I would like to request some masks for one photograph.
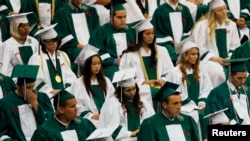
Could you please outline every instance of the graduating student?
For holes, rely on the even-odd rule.
[[[154,26],[156,34],[156,43],[165,47],[166,47],[169,53],[174,65],[177,59],[177,55],[175,51],[174,46],[182,40],[182,38],[188,35],[194,23],[189,8],[179,2],[179,0],[166,0],[165,3],[161,4],[155,11],[152,18],[152,22]]]
[[[45,93],[36,92],[35,87],[35,82],[38,71],[39,66],[31,65],[16,65],[13,70],[12,77],[17,77],[17,89],[10,92],[0,100],[0,122],[1,120],[0,129],[0,140],[12,140],[29,141],[37,127],[39,126],[54,113],[53,108],[48,97]]]
[[[100,57],[97,53],[99,49],[96,48],[90,45],[87,45],[81,52],[77,59],[77,63],[84,67],[80,75],[80,76],[76,82],[72,84],[69,91],[74,94],[77,100],[78,115],[79,115],[88,119],[94,123],[97,128],[101,109],[103,104],[106,100],[114,95],[115,90],[113,85],[109,79],[103,74],[103,70],[102,61]]]
[[[119,71],[115,73],[114,77],[113,82],[119,82],[115,92],[115,96],[105,101],[101,110],[99,122],[99,128],[117,127],[112,135],[112,139],[110,138],[108,139],[121,140],[136,140],[136,137],[140,129],[140,125],[143,120],[155,114],[155,113],[151,104],[141,97],[140,98],[139,92],[140,90],[134,79],[135,72],[135,68],[127,68],[129,69]]]
[[[129,47],[122,56],[119,68],[122,70],[127,68],[134,67],[137,69],[136,81],[140,90],[140,96],[148,100],[153,106],[156,112],[158,105],[157,101],[151,100],[154,96],[159,90],[159,89],[166,80],[167,75],[170,70],[174,68],[174,66],[171,60],[168,52],[166,48],[156,45],[155,40],[156,41],[154,28],[150,21],[150,18],[143,20],[134,26],[136,30],[137,38],[137,44],[129,46]]]
[[[55,115],[50,118],[41,125],[34,133],[31,139],[31,141],[42,141],[46,140],[65,141],[85,141],[86,139],[95,129],[94,125],[87,119],[80,117],[77,116],[77,106],[76,108],[77,103],[76,99],[72,94],[65,90],[61,90],[54,98],[54,107],[56,110]]]
[[[30,26],[28,22],[28,20],[26,16],[32,12],[27,12],[29,13],[24,13],[12,15],[7,17],[11,19],[10,28],[10,33],[12,37],[11,37],[4,42],[1,46],[1,51],[2,49],[1,55],[2,59],[0,59],[2,65],[0,67],[0,72],[4,74],[5,75],[10,76],[12,72],[13,68],[16,64],[27,64],[29,60],[29,59],[34,53],[38,52],[39,43],[36,39],[28,35],[30,30]]]
[[[206,104],[206,99],[211,89],[213,88],[208,75],[207,72],[200,69],[199,50],[199,49],[192,39],[194,38],[191,36],[181,41],[181,43],[176,46],[176,51],[179,55],[179,58],[177,62],[177,66],[169,72],[167,80],[168,82],[172,82],[180,85],[177,89],[181,94],[182,100],[182,105],[181,112],[188,115],[192,116],[195,120],[199,128],[199,125],[201,128],[203,140],[206,138],[207,126],[207,120],[203,120],[204,112]]]
[[[135,33],[134,29],[130,29],[132,28],[126,24],[126,20],[127,12],[123,5],[122,4],[126,2],[124,0],[118,1],[114,0],[116,1],[112,1],[110,13],[111,21],[107,23],[96,29],[92,35],[90,36],[89,43],[90,44],[100,49],[98,53],[102,58],[103,62],[104,73],[111,81],[113,78],[114,72],[115,72],[119,70],[120,61],[120,57],[122,53],[127,47],[130,43],[131,44],[135,43]]]
[[[65,38],[69,40],[71,40],[66,44],[61,46],[61,49],[67,53],[72,63],[72,68],[75,73],[76,73],[77,69],[77,65],[73,63],[81,51],[82,48],[84,48],[84,45],[88,44],[88,41],[90,36],[94,30],[100,26],[99,21],[99,17],[97,12],[95,8],[82,3],[82,0],[68,0],[68,3],[66,4],[55,13],[54,22],[54,23],[58,23],[58,25],[55,29],[57,32],[60,38]]]
[[[249,35],[250,29],[249,31],[250,25],[250,2],[247,0],[236,0],[238,1],[232,0],[224,0],[227,6],[228,12],[227,11],[228,18],[235,22],[237,26],[240,33],[241,44],[242,43],[243,43],[249,39]]]
[[[55,24],[45,27],[37,32],[36,34],[37,36],[38,34],[41,45],[41,50],[37,53],[32,56],[29,61],[29,64],[38,65],[40,66],[38,77],[36,83],[36,87],[39,91],[47,93],[50,97],[54,94],[55,94],[60,90],[64,88],[66,84],[70,84],[76,81],[77,80],[76,76],[72,70],[71,69],[71,63],[68,56],[65,52],[59,50],[59,48],[61,41],[57,34],[57,33],[54,29],[54,27],[58,24]]]
[[[228,124],[235,125],[233,124],[245,125],[249,125],[250,123],[249,106],[249,96],[246,91],[244,84],[247,78],[248,74],[247,68],[245,62],[250,59],[248,58],[240,58],[236,59],[231,59],[226,62],[229,63],[229,79],[218,86],[211,90],[210,94],[208,95],[205,112],[205,118],[209,118],[209,124]]]
[[[181,108],[182,102],[180,93],[175,89],[177,89],[179,85],[170,82],[166,82],[161,88],[159,92],[156,97],[156,99],[160,101],[162,107],[162,111],[157,113],[153,116],[149,118],[144,120],[141,125],[140,130],[138,137],[138,141],[168,141],[172,140],[185,141],[200,141],[197,124],[195,122],[193,118],[187,115],[180,113],[181,112]]]
[[[223,70],[226,66],[224,59],[230,59],[232,53],[236,48],[240,46],[240,40],[236,24],[234,22],[227,18],[227,9],[224,0],[212,0],[209,4],[209,11],[205,18],[201,20],[194,26],[193,33],[195,42],[198,46],[200,50],[201,60],[202,60],[201,64],[208,72],[213,86],[216,86],[225,81],[225,75]]]

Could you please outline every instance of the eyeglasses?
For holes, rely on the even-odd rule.
[[[44,40],[44,42],[49,44],[50,45],[55,44],[53,43],[58,43],[58,40],[56,39],[53,39],[49,40]]]

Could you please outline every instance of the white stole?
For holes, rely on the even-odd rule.
[[[182,34],[183,34],[183,30],[182,17],[181,12],[173,12],[169,14],[171,23],[171,27],[174,39],[174,42],[175,40],[178,44],[181,40]]]
[[[169,141],[186,141],[183,131],[183,130],[180,124],[173,124],[171,125],[167,125],[165,126],[166,128],[167,133],[169,137]]]
[[[126,33],[114,33],[113,35],[116,45],[116,49],[118,58],[120,58],[120,56],[125,49],[127,48],[127,44]]]
[[[19,13],[20,8],[21,10],[21,5],[20,0],[10,0],[10,2],[14,12]]]
[[[39,3],[39,18],[41,26],[49,26],[51,23],[51,4],[49,3]]]
[[[242,94],[241,94],[239,99],[238,96],[235,94],[233,95],[231,95],[233,105],[235,110],[240,118],[243,119],[243,123],[241,124],[250,124],[250,120],[248,108],[249,108],[247,103],[247,99],[246,95]]]
[[[76,131],[74,130],[67,130],[62,132],[61,131],[61,135],[63,139],[63,141],[78,141],[78,137]]]
[[[77,39],[80,44],[84,45],[88,44],[89,36],[90,38],[89,31],[87,21],[85,13],[74,13],[76,14],[72,14],[73,24],[77,38]]]

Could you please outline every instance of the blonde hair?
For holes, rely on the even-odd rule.
[[[21,39],[21,36],[18,31],[18,27],[19,27],[21,23],[16,23],[12,21],[11,20],[10,27],[10,32],[11,36],[15,38],[16,39]]]
[[[199,83],[200,76],[199,75],[200,71],[199,66],[200,62],[198,58],[197,61],[195,64],[191,65],[188,62],[189,57],[188,59],[188,57],[189,53],[195,48],[191,48],[189,49],[185,52],[186,53],[181,54],[180,59],[178,62],[179,66],[180,64],[180,68],[182,75],[182,82],[183,84],[186,80],[188,85],[189,85],[189,82],[187,80],[187,75],[186,71],[189,65],[190,65],[193,71],[193,74],[197,84],[198,83]],[[198,55],[199,57],[199,52]]]

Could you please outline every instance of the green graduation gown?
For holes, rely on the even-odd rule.
[[[62,124],[53,116],[49,119],[40,126],[34,133],[32,137],[31,141],[45,141],[43,140],[50,141],[64,141],[62,134],[66,131],[75,131],[78,139],[80,141],[85,141],[86,139],[95,129],[94,125],[87,119],[81,117],[77,117],[76,119],[71,121],[71,122],[67,127]]]
[[[117,52],[116,40],[115,39],[113,35],[113,34],[124,33],[126,34],[127,45],[135,43],[135,30],[128,26],[124,29],[122,29],[118,30],[114,28],[110,22],[108,23],[107,23],[95,30],[91,36],[90,35],[89,44],[90,44],[100,49],[98,53],[102,58],[102,56],[103,55],[104,58],[103,61],[104,72],[106,76],[112,80],[113,78],[114,72],[118,71],[119,70],[118,66],[114,65],[114,63],[115,59],[120,58],[120,57]],[[124,47],[125,49],[128,47]]]
[[[192,117],[182,114],[172,120],[170,120],[161,112],[160,112],[149,118],[144,120],[141,125],[140,130],[138,137],[138,141],[170,141],[168,133],[167,135],[166,125],[169,125],[180,124],[183,130],[183,131],[186,141],[199,141],[199,136],[197,124],[195,122]]]
[[[19,97],[18,95],[11,91],[4,97],[0,101],[0,119],[1,123],[0,126],[0,138],[4,136],[6,137],[7,136],[13,140],[26,141],[23,131],[22,131],[20,119],[18,106],[25,104],[27,104],[23,97]],[[51,103],[50,100],[46,94],[42,93],[38,93],[38,103],[39,103],[38,107],[38,111],[37,113],[33,112],[35,117],[36,124],[37,128],[40,125],[48,118],[52,115],[54,111]]]
[[[0,73],[0,85],[2,92],[3,96],[4,96],[9,92],[15,90],[17,88],[15,83],[11,78],[11,77],[6,76]],[[1,94],[0,96],[1,98]]]

